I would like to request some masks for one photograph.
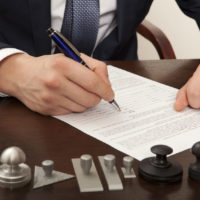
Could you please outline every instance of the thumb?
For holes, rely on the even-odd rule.
[[[107,66],[104,62],[101,61],[90,57],[82,53],[81,52],[81,57],[87,64],[92,71],[93,71],[99,76],[109,85],[111,85],[109,80]]]
[[[93,70],[96,74],[97,74],[109,85],[111,85],[109,78],[106,64],[102,64],[100,67],[100,65]]]
[[[174,109],[177,111],[182,111],[185,107],[189,105],[187,97],[187,89],[186,91],[187,87],[187,84],[185,84],[179,91],[177,94],[176,101],[174,105]]]

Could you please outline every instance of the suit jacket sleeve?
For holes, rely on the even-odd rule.
[[[5,42],[4,41],[0,36],[0,49],[7,48],[11,48],[13,47]]]
[[[11,46],[5,43],[1,42],[0,43],[0,49],[7,48],[11,48]]]
[[[12,46],[11,45],[7,44],[6,40],[1,33],[1,30],[0,32],[0,49],[5,48],[12,48]],[[1,28],[1,27],[0,26],[0,28]]]
[[[197,23],[200,30],[200,0],[176,0],[176,1],[181,9],[187,16],[191,17],[196,20]]]

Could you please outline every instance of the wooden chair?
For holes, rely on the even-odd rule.
[[[156,49],[159,55],[160,59],[176,59],[176,57],[174,51],[170,42],[167,37],[162,31],[162,30],[157,27],[148,21],[146,20],[144,20],[139,26],[137,29],[137,32],[143,36],[145,38],[151,42]]]

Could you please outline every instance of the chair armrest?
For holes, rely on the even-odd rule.
[[[162,31],[162,30],[157,27],[148,21],[146,20],[145,20],[138,26],[137,31],[138,33],[142,35],[142,36],[150,41],[156,49],[159,55],[160,59],[176,59],[176,57],[174,51],[170,42],[167,37]]]

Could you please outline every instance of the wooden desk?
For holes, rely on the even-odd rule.
[[[42,116],[29,110],[19,102],[13,98],[2,98],[0,101],[0,152],[7,147],[15,145],[20,147],[25,151],[27,158],[27,162],[33,170],[34,165],[40,165],[41,161],[47,159],[51,159],[55,161],[55,170],[74,174],[71,162],[71,158],[78,157],[82,154],[87,153],[93,156],[105,189],[105,192],[89,193],[80,193],[76,179],[74,179],[35,190],[31,190],[31,185],[21,189],[12,191],[0,189],[0,200],[34,200],[38,199],[45,200],[67,200],[71,199],[82,200],[130,200],[148,200],[146,199],[159,200],[188,200],[200,198],[200,184],[188,179],[188,165],[195,159],[188,150],[172,157],[171,160],[176,160],[181,163],[184,169],[184,174],[182,182],[166,186],[151,184],[138,177],[136,179],[127,181],[123,179],[120,169],[122,159],[124,155],[116,150],[86,135],[72,127],[54,118]],[[165,61],[142,61],[112,62],[111,64],[135,73],[174,87],[181,87],[192,74],[195,69],[200,62],[200,60],[167,60]],[[105,180],[96,157],[109,153],[116,154],[117,160],[117,167],[123,181],[124,191],[108,191]],[[135,162],[134,166],[136,173],[138,163]]]

